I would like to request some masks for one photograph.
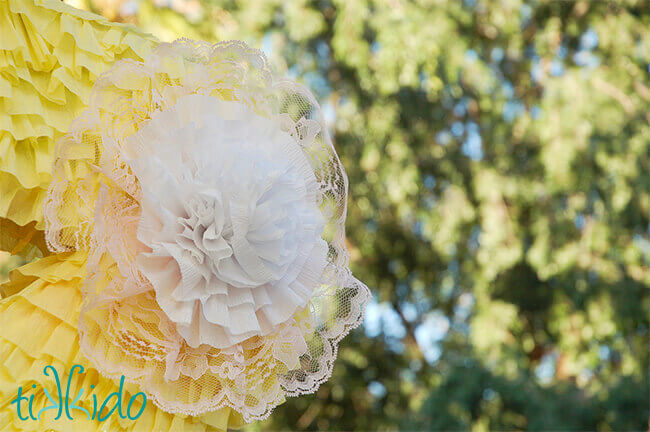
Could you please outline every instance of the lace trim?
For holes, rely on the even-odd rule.
[[[263,53],[235,40],[217,44],[180,40],[170,44],[161,44],[145,62],[118,61],[112,70],[97,79],[87,111],[73,122],[69,132],[57,147],[52,181],[44,207],[47,245],[54,251],[88,250],[88,277],[83,286],[85,298],[79,321],[80,344],[84,353],[104,376],[115,378],[124,374],[127,381],[138,384],[155,404],[167,412],[196,415],[227,406],[241,413],[246,421],[265,418],[285,397],[314,392],[331,374],[340,339],[361,323],[370,294],[368,288],[352,276],[348,268],[349,256],[344,241],[348,182],[328,134],[317,102],[305,87],[273,76]],[[148,123],[154,114],[169,109],[186,95],[203,95],[244,104],[258,115],[271,120],[294,139],[309,162],[318,183],[316,203],[326,222],[322,237],[327,243],[327,263],[308,303],[270,335],[252,337],[229,348],[217,349],[208,345],[189,346],[160,307],[150,281],[138,270],[134,260],[145,248],[136,235],[142,214],[142,189],[125,156],[126,140]]]

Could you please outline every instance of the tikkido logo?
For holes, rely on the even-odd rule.
[[[123,419],[136,420],[141,416],[145,409],[147,402],[146,396],[143,392],[137,393],[129,399],[126,410],[122,407],[125,376],[121,377],[118,391],[109,394],[100,405],[96,394],[92,394],[92,412],[76,404],[83,398],[84,389],[80,389],[74,399],[70,393],[73,374],[77,371],[81,376],[84,372],[83,366],[75,363],[70,371],[65,392],[63,392],[58,372],[54,367],[49,365],[44,368],[43,372],[45,376],[50,377],[50,372],[56,384],[57,394],[55,399],[45,387],[41,389],[51,404],[40,409],[35,416],[33,404],[35,396],[38,392],[36,383],[31,385],[32,391],[29,397],[23,395],[23,386],[19,387],[17,397],[11,401],[11,405],[15,404],[18,417],[23,421],[31,420],[38,421],[45,412],[52,410],[58,410],[54,420],[59,420],[65,413],[66,419],[73,420],[73,410],[82,411],[88,419],[103,422],[117,411],[119,417]],[[134,403],[138,401],[140,395],[142,399],[139,409],[136,414],[132,416],[132,410],[135,410]],[[109,409],[108,405],[114,397],[116,403]],[[24,409],[23,401],[27,407],[27,414],[24,414]],[[96,386],[90,385],[91,391]]]

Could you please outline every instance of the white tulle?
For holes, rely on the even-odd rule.
[[[293,138],[269,120],[258,115],[245,105],[200,95],[189,95],[179,99],[175,106],[155,114],[147,124],[127,140],[124,150],[125,160],[140,181],[142,214],[136,237],[151,250],[140,253],[136,258],[138,267],[154,286],[158,303],[191,347],[206,344],[219,348],[227,348],[253,336],[270,334],[308,302],[326,264],[327,244],[322,238],[324,219],[316,202],[318,186],[311,166]]]

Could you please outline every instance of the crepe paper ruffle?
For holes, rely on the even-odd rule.
[[[0,4],[0,117],[0,221],[8,220],[21,228],[21,234],[31,230],[43,231],[42,203],[50,180],[56,139],[66,133],[70,123],[87,105],[92,86],[97,77],[119,59],[140,60],[149,54],[156,42],[153,37],[126,25],[108,22],[104,17],[75,9],[57,0],[2,0]],[[13,233],[0,229],[0,245],[9,244]]]
[[[92,394],[97,395],[97,400],[102,401],[120,388],[117,383],[102,376],[83,355],[79,349],[77,322],[82,299],[80,288],[85,276],[86,257],[84,253],[64,253],[50,256],[18,268],[12,272],[11,281],[3,285],[3,289],[17,293],[0,301],[0,414],[0,432],[31,430],[77,431],[100,430],[123,431],[225,431],[230,428],[239,428],[243,424],[240,416],[230,409],[226,408],[197,417],[170,414],[158,408],[149,401],[142,415],[136,420],[122,419],[114,414],[103,422],[89,420],[79,411],[71,422],[65,418],[54,420],[55,414],[45,412],[39,421],[23,421],[18,418],[16,408],[9,403],[16,397],[18,387],[23,387],[23,396],[35,395],[33,406],[35,412],[50,404],[40,389],[45,388],[52,394],[57,394],[56,385],[52,376],[44,376],[43,368],[51,364],[62,376],[61,381],[67,383],[68,374],[73,365],[78,364],[84,367],[84,374],[73,374],[70,394],[75,395],[82,388],[85,396],[76,404],[92,412]],[[141,391],[137,386],[126,384],[124,393],[127,401],[132,395]],[[37,391],[32,390],[32,384],[36,384]]]
[[[13,255],[19,255],[26,261],[30,261],[34,259],[49,255],[43,232],[35,229],[35,220],[25,226],[20,226],[8,219],[4,219],[0,218],[0,251],[6,251]]]
[[[102,17],[75,9],[55,0],[4,0],[0,5],[0,117],[0,249],[23,255],[28,260],[49,253],[44,247],[42,203],[50,180],[56,140],[66,132],[70,121],[85,108],[95,79],[118,59],[140,60],[151,51],[156,42],[154,38],[128,26],[109,22]],[[100,400],[117,390],[117,383],[98,374],[79,351],[77,321],[81,302],[80,285],[85,275],[85,256],[81,254],[57,254],[39,260],[11,272],[10,281],[0,287],[0,329],[0,431],[43,430],[67,431],[110,430],[138,430],[223,431],[243,425],[241,416],[226,408],[197,417],[168,414],[149,402],[143,415],[135,422],[110,417],[105,423],[88,422],[80,415],[73,422],[54,420],[52,416],[44,414],[40,422],[20,421],[9,401],[15,397],[18,386],[28,388],[34,381],[53,392],[53,383],[44,379],[43,368],[50,364],[62,371],[69,371],[73,363],[82,364],[86,369],[83,379],[75,378],[72,386],[89,389],[92,383]],[[48,403],[41,392],[35,397],[34,406],[41,407]],[[132,394],[141,390],[130,384],[127,391]]]

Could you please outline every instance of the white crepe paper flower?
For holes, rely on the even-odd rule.
[[[226,348],[253,336],[270,334],[309,301],[326,265],[327,244],[322,238],[324,219],[316,202],[318,186],[313,170],[295,140],[271,121],[258,115],[241,103],[221,101],[208,96],[190,95],[182,98],[170,109],[156,113],[146,125],[126,141],[126,161],[139,181],[142,191],[142,214],[137,234],[138,239],[152,250],[137,256],[138,267],[153,285],[160,305],[190,346],[205,344],[218,348]]]

